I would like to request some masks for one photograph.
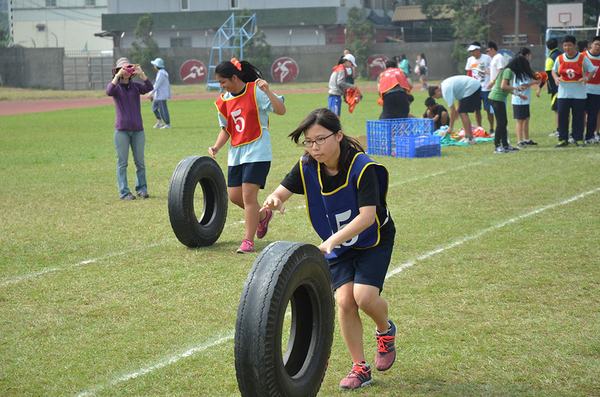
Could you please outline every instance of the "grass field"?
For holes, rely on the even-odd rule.
[[[187,155],[204,155],[219,131],[212,100],[170,101],[173,131],[154,130],[149,101],[142,104],[146,130],[146,162],[150,199],[125,202],[118,199],[113,138],[114,110],[112,106],[0,117],[0,396],[96,395],[101,396],[195,395],[212,396],[238,395],[233,356],[233,332],[242,286],[257,254],[241,255],[234,253],[243,236],[243,211],[230,205],[226,227],[214,247],[188,250],[173,236],[167,212],[168,185],[176,164]],[[390,170],[389,206],[398,231],[393,259],[383,293],[398,329],[398,358],[393,368],[384,373],[374,373],[374,384],[353,394],[380,396],[428,395],[505,396],[587,396],[600,394],[600,231],[598,224],[600,217],[600,145],[554,149],[556,138],[547,137],[555,125],[546,94],[532,105],[531,137],[541,145],[512,154],[493,155],[493,143],[443,148],[441,157],[410,159],[373,157]],[[274,159],[266,190],[260,193],[260,201],[275,188],[303,152],[286,138],[310,110],[327,105],[324,92],[286,95],[287,115],[271,117]],[[319,243],[306,218],[303,197],[293,196],[284,215],[276,215],[265,240],[257,240],[257,251],[278,240]],[[320,396],[346,395],[337,386],[350,369],[350,358],[337,327],[330,362]],[[380,115],[375,92],[364,92],[365,99],[350,116],[345,108],[341,120],[348,135],[366,134],[366,121]],[[365,339],[371,362],[375,352],[374,324],[365,317]],[[423,114],[425,93],[417,91],[412,114]],[[218,163],[226,170],[226,151],[218,155]],[[129,168],[130,188],[135,177],[132,159]],[[513,120],[509,121],[510,138],[515,141]]]

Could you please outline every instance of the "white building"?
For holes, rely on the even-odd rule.
[[[101,30],[102,14],[107,13],[107,0],[11,0],[8,4],[9,18],[12,18],[12,24],[13,45],[19,45],[25,47],[63,47],[67,51],[75,51],[80,52],[84,50],[112,50],[113,46],[112,40],[94,35]]]

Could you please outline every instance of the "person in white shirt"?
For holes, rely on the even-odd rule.
[[[488,44],[487,55],[491,57],[492,61],[490,67],[490,77],[491,81],[488,87],[491,90],[493,87],[495,81],[504,67],[505,63],[504,58],[502,54],[498,52],[498,48],[495,42],[490,41]]]
[[[492,59],[490,56],[481,52],[481,44],[478,42],[472,42],[467,51],[471,53],[471,57],[468,58],[465,68],[467,71],[467,75],[472,77],[481,83],[481,101],[483,102],[483,106],[487,113],[487,116],[490,127],[489,132],[493,134],[494,124],[494,118],[488,98],[491,88],[489,88],[491,81],[490,74],[490,70]],[[477,126],[482,127],[482,123],[481,110],[475,112],[475,115]]]
[[[171,98],[171,89],[169,79],[169,75],[165,68],[164,62],[162,58],[157,58],[151,62],[157,72],[156,79],[153,90],[148,95],[151,100],[153,100],[152,109],[156,117],[157,121],[153,128],[167,129],[171,129],[170,117],[167,105],[167,100]]]

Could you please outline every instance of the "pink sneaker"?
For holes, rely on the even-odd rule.
[[[268,226],[271,219],[273,215],[273,211],[271,210],[266,210],[265,212],[266,214],[265,218],[261,221],[259,221],[256,234],[257,238],[261,239],[267,234],[268,230]]]
[[[362,362],[358,362],[353,364],[352,369],[348,376],[343,379],[340,383],[339,388],[341,389],[352,390],[360,388],[368,385],[372,382],[371,371],[369,364]]]
[[[255,252],[254,251],[254,243],[251,241],[247,239],[243,239],[242,243],[238,249],[237,248],[237,253],[242,253],[242,254]]]
[[[397,333],[396,325],[389,319],[390,329],[386,334],[378,334],[376,331],[376,336],[378,347],[375,359],[375,366],[378,371],[386,371],[392,366],[396,359],[395,340]]]

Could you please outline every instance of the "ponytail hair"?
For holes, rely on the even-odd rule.
[[[250,62],[242,60],[243,61],[238,61],[234,58],[230,61],[223,61],[218,64],[215,69],[215,74],[227,79],[231,79],[234,75],[236,76],[245,83],[252,82],[259,78],[263,80],[263,74],[257,67],[253,66]],[[236,63],[240,68],[239,70],[237,66],[233,64]]]
[[[305,134],[306,130],[316,124],[317,124],[334,133],[343,132],[340,120],[336,114],[327,108],[320,108],[309,113],[301,123],[289,136],[296,144],[304,133]],[[364,150],[359,142],[354,138],[344,134],[340,142],[340,154],[337,166],[338,171],[345,171],[344,166],[349,156],[349,149],[353,148],[360,152],[364,152]],[[304,164],[316,161],[306,150],[304,156]]]

